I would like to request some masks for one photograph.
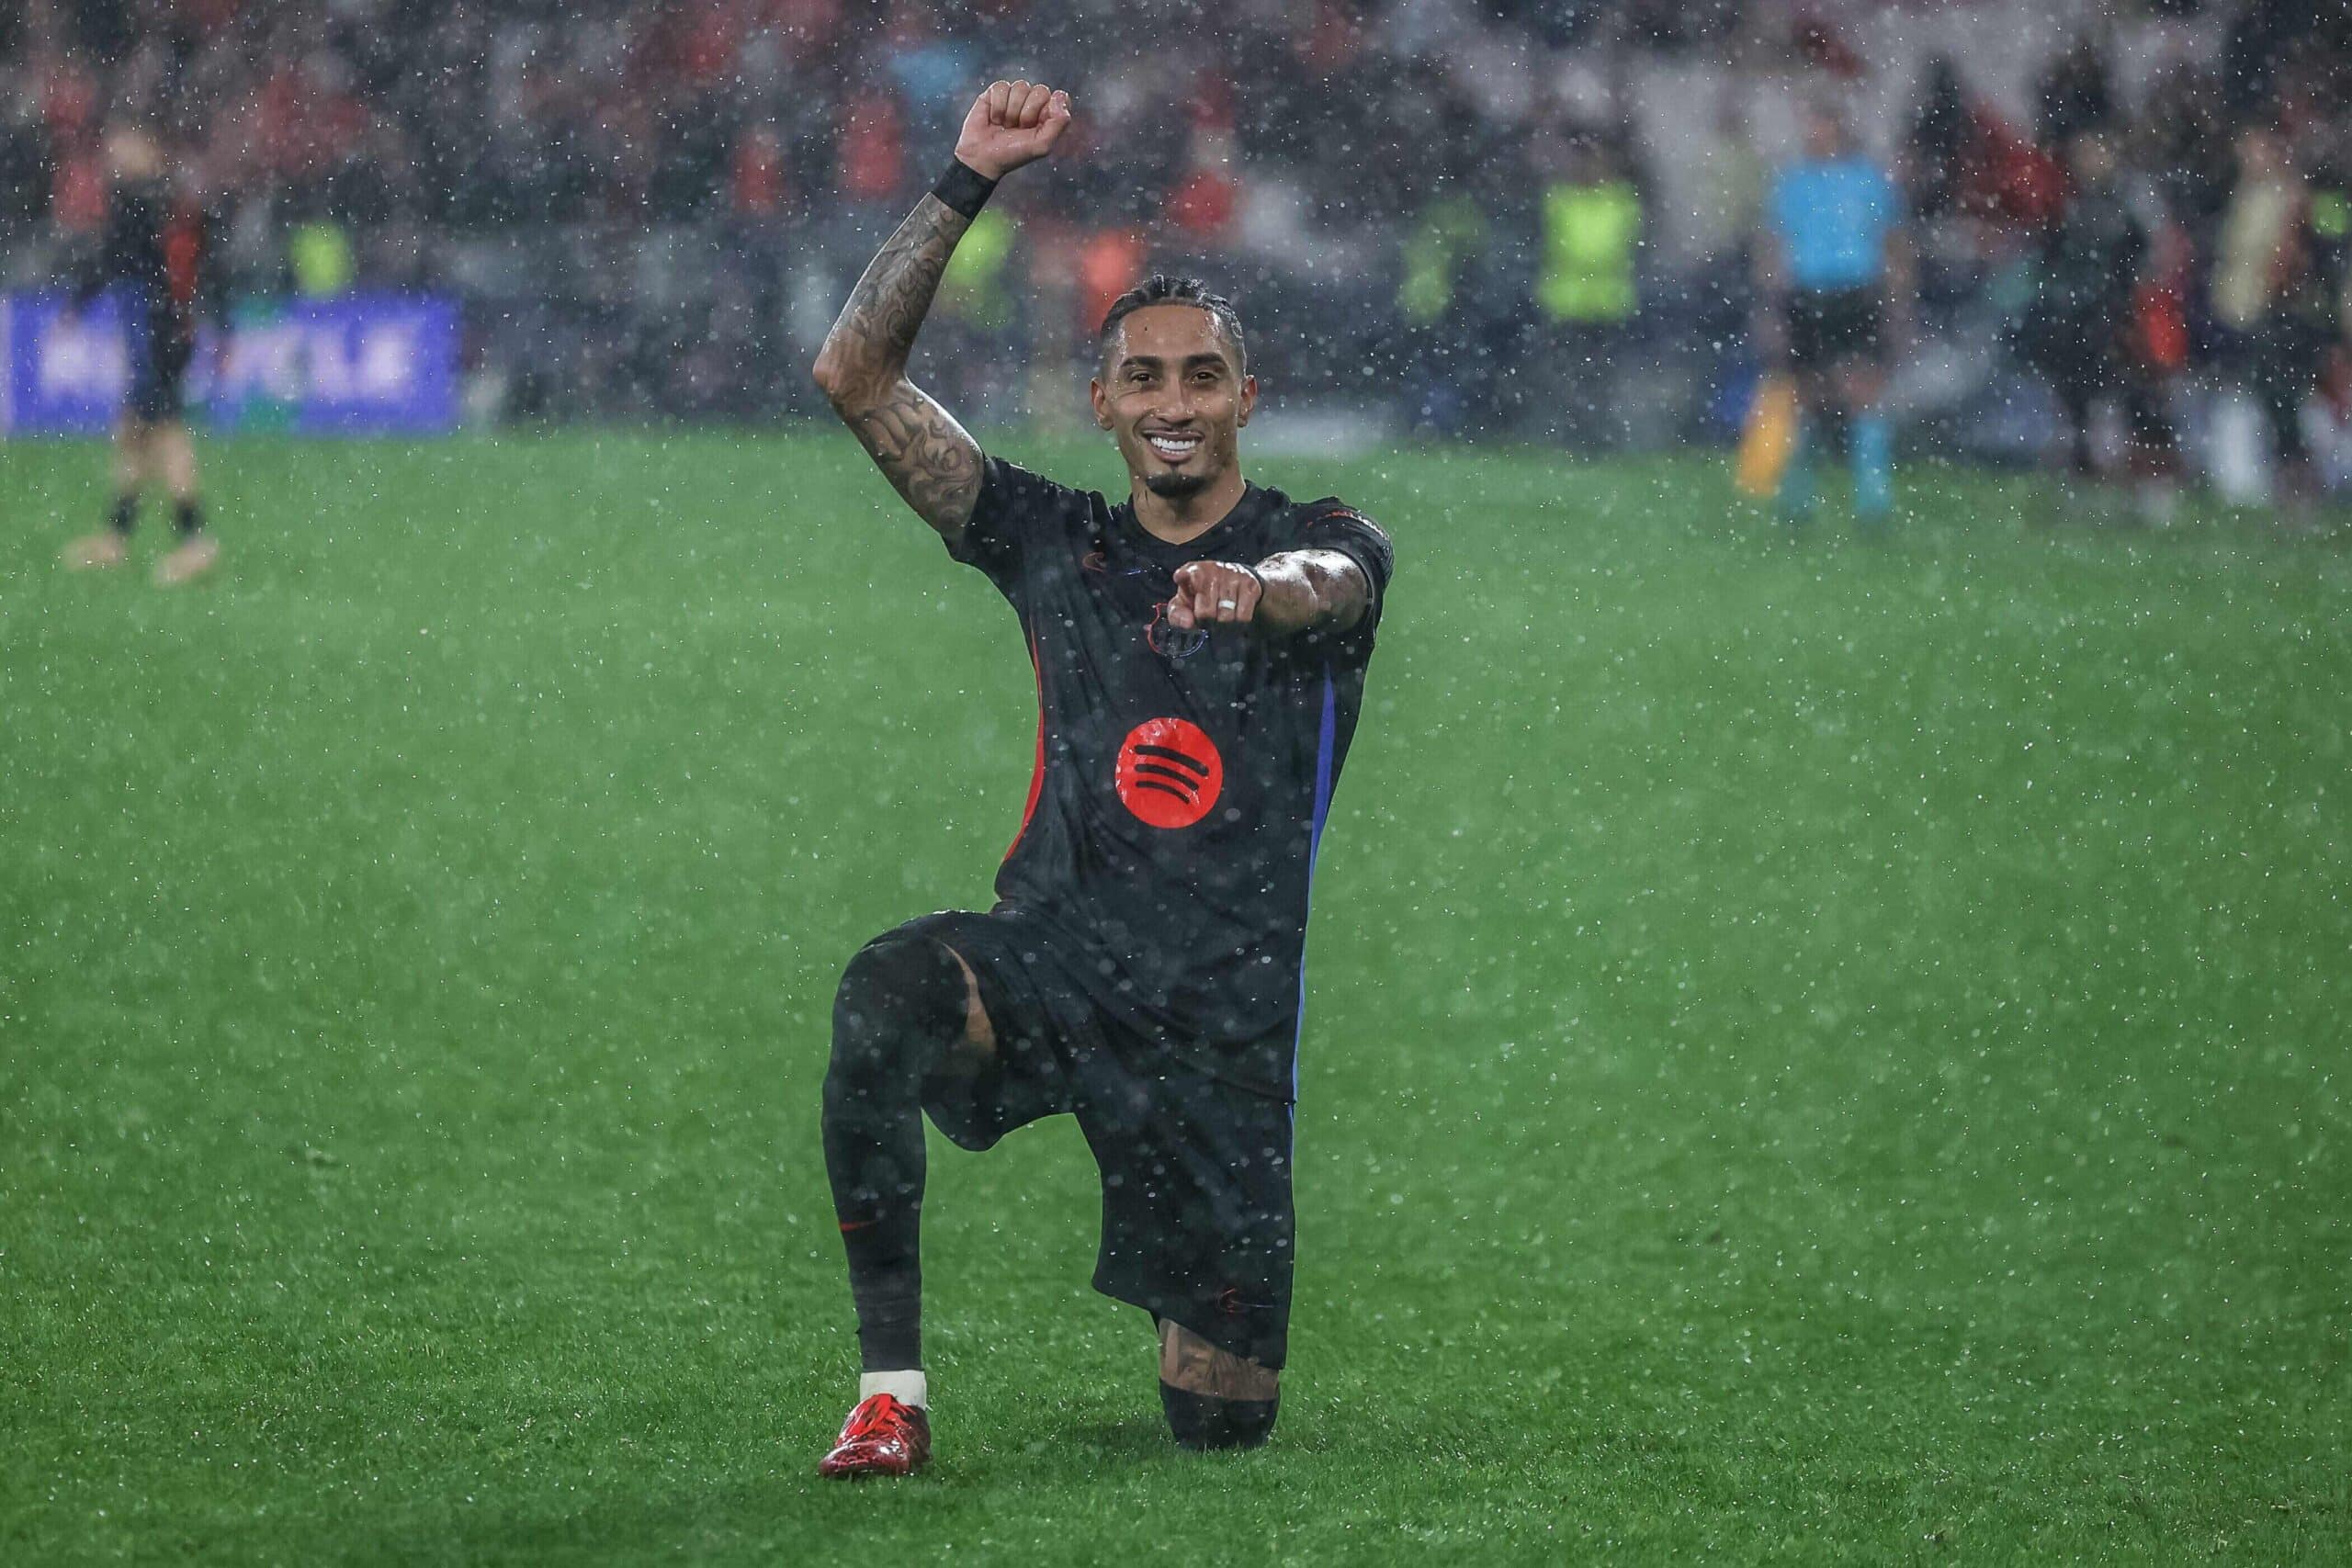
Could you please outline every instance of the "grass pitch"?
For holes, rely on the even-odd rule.
[[[1023,799],[1034,702],[1013,621],[978,574],[955,568],[841,436],[209,447],[224,571],[178,595],[51,565],[100,507],[94,448],[11,446],[0,467],[0,1561],[550,1562],[1058,1562],[2343,1559],[2352,1540],[2352,1116],[2346,1107],[2352,560],[2211,520],[2156,539],[2026,529],[2034,482],[1917,473],[1894,538],[1780,537],[1702,461],[1593,467],[1457,450],[1258,468],[1298,494],[1337,491],[1391,525],[1401,567],[1318,882],[1300,1127],[1301,1274],[1283,1427],[1263,1454],[1185,1458],[1162,1438],[1143,1318],[1091,1294],[1092,1170],[1067,1122],[972,1157],[936,1142],[927,1235],[939,1465],[917,1483],[846,1490],[810,1476],[851,1393],[854,1349],[815,1131],[830,989],[859,941],[923,909],[980,904]],[[1009,452],[1102,484],[1110,454],[1010,443]]]

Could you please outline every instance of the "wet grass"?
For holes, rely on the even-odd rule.
[[[1870,544],[1831,521],[1792,541],[1736,503],[1712,460],[1578,467],[1509,452],[1262,465],[1296,493],[1339,491],[1392,525],[1403,565],[1318,883],[1301,1125],[1302,1267],[1283,1426],[1261,1455],[1187,1459],[1161,1437],[1145,1323],[1091,1294],[1092,1171],[1073,1127],[1044,1125],[980,1157],[937,1145],[929,1239],[939,1466],[917,1484],[840,1490],[808,1473],[843,1409],[854,1362],[814,1127],[830,987],[857,942],[916,911],[980,902],[1023,796],[1034,710],[1015,627],[978,575],[955,569],[840,439],[706,435],[210,449],[224,572],[179,596],[50,564],[98,504],[92,448],[11,446],[0,466],[0,1561],[498,1562],[1102,1561],[2341,1559],[2352,1531],[2352,1115],[2346,1106],[2352,557],[2211,515],[2159,537],[2063,525],[2035,481],[1921,473],[1897,533]],[[1007,444],[1101,484],[1104,453]]]

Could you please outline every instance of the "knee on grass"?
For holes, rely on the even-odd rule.
[[[1279,1403],[1279,1371],[1217,1347],[1170,1320],[1159,1321],[1160,1394],[1171,1434],[1182,1447],[1197,1450],[1252,1448],[1264,1444],[1273,1428]]]
[[[1280,1398],[1259,1401],[1222,1399],[1176,1388],[1163,1382],[1159,1385],[1163,1408],[1174,1440],[1183,1448],[1197,1450],[1256,1448],[1267,1441],[1274,1427]]]

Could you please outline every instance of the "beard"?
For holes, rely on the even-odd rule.
[[[1176,501],[1187,500],[1204,491],[1211,482],[1212,476],[1204,473],[1166,472],[1148,475],[1144,479],[1145,486],[1153,494],[1166,500]]]

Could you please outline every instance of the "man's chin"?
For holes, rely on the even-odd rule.
[[[1211,484],[1211,476],[1202,473],[1170,471],[1145,475],[1144,481],[1145,487],[1159,498],[1173,501],[1186,500],[1204,492]]]

